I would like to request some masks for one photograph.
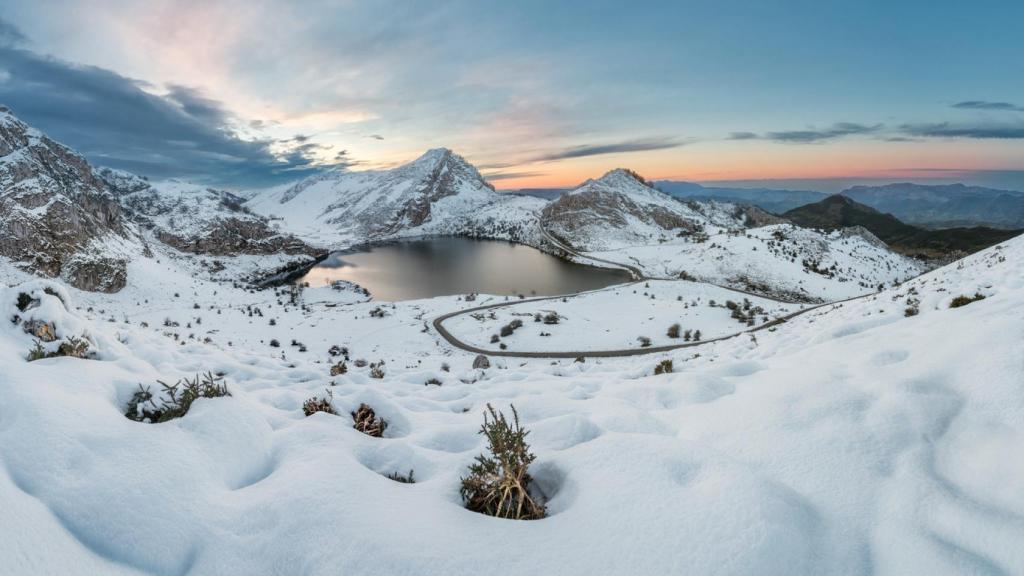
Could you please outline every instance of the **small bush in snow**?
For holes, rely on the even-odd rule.
[[[431,385],[440,386],[442,385],[442,381],[436,378],[430,378],[423,384],[426,385]]]
[[[184,416],[189,410],[194,401],[200,398],[213,398],[231,395],[222,377],[208,372],[204,376],[197,375],[192,379],[184,378],[172,385],[157,381],[163,388],[165,398],[158,407],[150,388],[140,385],[129,402],[125,414],[129,419],[141,422],[160,423]]]
[[[675,339],[679,338],[681,328],[680,324],[677,323],[670,326],[667,332],[667,337]]]
[[[645,336],[641,336],[636,339],[640,342],[640,347],[644,348],[646,347],[650,347],[652,343],[650,338]]]
[[[488,404],[480,433],[487,438],[490,455],[479,455],[469,469],[469,475],[461,479],[460,493],[468,509],[495,517],[526,520],[543,518],[546,514],[545,506],[529,494],[531,479],[527,469],[535,459],[524,439],[529,432],[521,427],[517,413],[512,406],[513,420],[510,424],[505,416]]]
[[[370,378],[381,379],[385,376],[384,361],[382,360],[377,363],[370,363]]]
[[[324,398],[320,398],[315,396],[306,400],[303,405],[303,412],[307,417],[319,412],[324,412],[329,414],[336,415],[337,413],[332,406],[333,393],[328,389]]]
[[[950,303],[949,308],[956,308],[961,307],[980,300],[984,299],[985,297],[982,293],[977,293],[972,297],[962,295],[955,297]]]
[[[544,324],[558,324],[560,319],[559,315],[555,312],[550,312],[544,316]]]
[[[49,352],[41,345],[40,341],[36,341],[34,346],[29,352],[27,359],[30,362],[46,358],[61,357],[71,357],[84,359],[89,358],[89,341],[83,338],[73,337],[69,337],[63,342],[61,342],[56,351]]]
[[[384,475],[389,479],[401,483],[415,483],[414,475],[414,471],[410,469],[409,473],[406,475],[402,475],[398,471]]]
[[[673,372],[673,362],[670,358],[662,361],[655,366],[654,373],[656,375],[671,373]]]
[[[281,346],[279,341],[275,339],[271,339],[269,343],[269,346],[277,348]]]
[[[345,362],[341,361],[331,367],[330,372],[331,377],[341,375],[347,373],[347,366]]]
[[[353,428],[367,435],[378,438],[382,437],[388,425],[385,419],[377,417],[374,410],[365,403],[360,405],[359,408],[351,413],[354,422]]]

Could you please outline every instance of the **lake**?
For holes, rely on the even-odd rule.
[[[367,289],[377,301],[398,301],[468,293],[543,295],[560,295],[595,289],[631,281],[630,275],[626,271],[597,268],[568,262],[530,247],[507,242],[453,237],[437,237],[425,239],[392,242],[332,254],[295,281],[307,282],[314,287],[323,286],[337,280],[351,281]]]

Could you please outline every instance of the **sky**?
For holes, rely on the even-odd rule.
[[[0,0],[0,102],[21,118],[83,153],[93,162],[157,178],[174,177],[239,188],[263,187],[294,180],[327,168],[359,170],[393,167],[436,147],[448,147],[470,160],[499,188],[568,187],[617,167],[629,167],[649,178],[835,191],[856,182],[961,182],[1024,190],[1024,1],[871,0],[726,0],[653,2],[438,0],[434,1],[214,0]]]

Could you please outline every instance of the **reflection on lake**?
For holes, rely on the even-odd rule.
[[[559,295],[600,288],[630,281],[629,273],[619,270],[602,269],[572,263],[544,253],[530,247],[507,242],[451,237],[439,237],[426,239],[389,243],[333,254],[313,268],[296,282],[309,282],[311,286],[322,286],[336,280],[352,281],[369,290],[376,300],[397,301],[474,292],[494,294]]]

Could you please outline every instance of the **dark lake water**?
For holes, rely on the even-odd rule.
[[[296,281],[318,287],[339,279],[354,282],[369,290],[376,300],[397,301],[467,293],[543,295],[559,295],[600,288],[630,281],[630,275],[623,271],[597,268],[571,263],[526,246],[505,242],[448,237],[387,243],[351,251],[334,253]]]

